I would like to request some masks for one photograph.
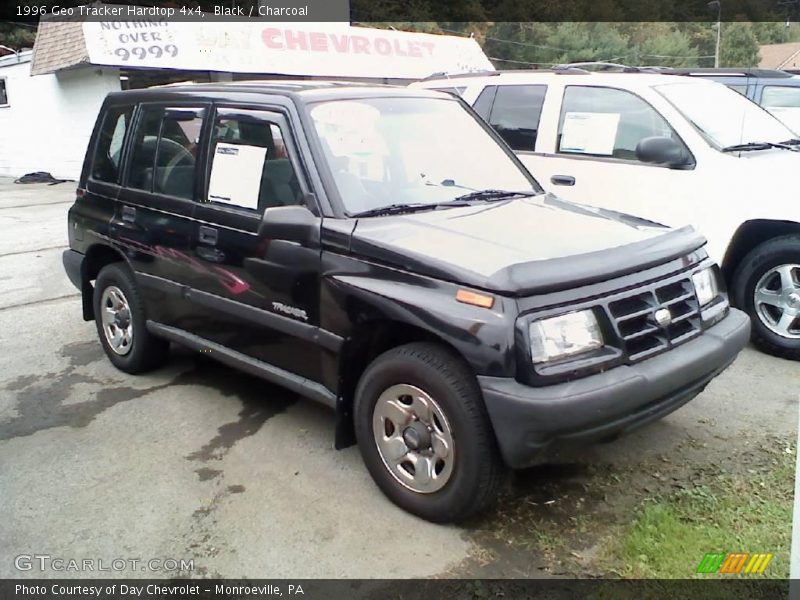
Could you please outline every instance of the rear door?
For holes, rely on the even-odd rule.
[[[318,216],[288,119],[280,110],[259,110],[220,104],[214,111],[202,197],[195,211],[197,222],[192,254],[204,265],[192,284],[189,300],[212,311],[211,319],[195,324],[197,332],[205,338],[314,381],[320,381],[320,346],[312,340],[319,324],[319,277],[321,254],[319,238],[303,243],[261,237],[259,227],[265,211],[305,204]]]
[[[182,287],[191,283],[195,271],[203,266],[192,256],[193,238],[196,232],[193,216],[198,190],[198,169],[202,159],[203,146],[201,142],[205,118],[210,106],[199,104],[142,104],[137,110],[135,129],[127,151],[128,159],[113,225],[114,237],[125,251],[136,273],[148,307],[148,319],[187,329],[193,319],[182,294]]]
[[[124,142],[130,134],[136,105],[108,106],[102,117],[92,151],[91,163],[85,165],[85,188],[78,193],[75,205],[70,212],[74,226],[69,233],[71,237],[87,235],[88,239],[76,238],[75,241],[87,247],[99,242],[105,244],[112,240],[115,219],[118,211],[117,200],[120,193],[120,186],[124,161]]]

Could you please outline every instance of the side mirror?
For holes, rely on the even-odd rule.
[[[259,228],[259,237],[272,240],[282,240],[305,243],[318,239],[319,235],[320,220],[305,206],[297,205],[281,206],[268,208],[264,211]]]
[[[691,156],[682,144],[670,137],[649,137],[641,140],[636,148],[636,156],[638,160],[645,163],[663,165],[675,169],[685,169],[693,166],[694,162]]]

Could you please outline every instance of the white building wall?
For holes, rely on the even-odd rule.
[[[0,176],[17,176],[36,171],[50,172],[54,177],[78,180],[86,149],[100,106],[107,93],[120,90],[119,69],[85,66],[53,74],[30,76],[30,62],[0,66],[0,77],[5,77],[9,106],[0,108]]]

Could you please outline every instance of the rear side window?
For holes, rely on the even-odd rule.
[[[122,149],[125,136],[130,124],[133,107],[113,107],[106,112],[100,131],[92,164],[92,178],[99,181],[117,183],[120,175]]]
[[[728,87],[733,90],[745,96],[747,95],[747,91],[748,87],[747,85],[737,85],[732,84],[728,85]]]
[[[6,82],[6,78],[0,78],[0,107],[5,107],[9,105],[7,91]]]
[[[160,107],[144,108],[135,137],[128,182],[130,187],[181,198],[192,199],[194,195],[196,166],[203,120],[197,109],[164,109]]]
[[[512,149],[519,151],[534,151],[542,108],[547,89],[545,85],[508,85],[498,87],[490,115],[489,122],[504,139]]]
[[[290,158],[285,135],[278,118],[262,111],[219,108],[217,113],[212,134],[212,142],[207,201],[229,206],[234,206],[263,212],[266,208],[302,204],[303,193]]]
[[[475,102],[473,108],[484,120],[488,121],[497,90],[497,86],[487,86],[481,92]]]
[[[666,121],[651,105],[633,93],[620,89],[583,86],[568,86],[565,90],[559,127],[557,149],[558,153],[600,156],[633,161],[637,160],[636,149],[640,141],[649,137],[670,137],[679,143],[684,144]]]

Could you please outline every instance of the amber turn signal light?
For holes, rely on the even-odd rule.
[[[485,308],[493,308],[495,297],[474,292],[468,290],[460,289],[456,295],[456,300],[463,303]]]

